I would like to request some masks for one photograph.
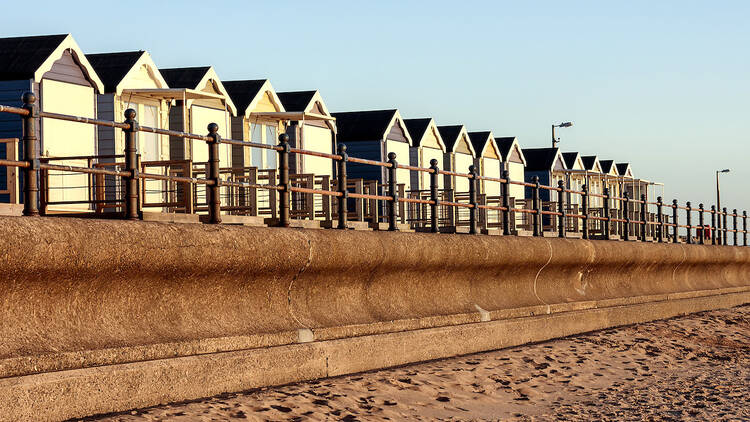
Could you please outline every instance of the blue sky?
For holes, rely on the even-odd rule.
[[[319,89],[331,111],[398,107],[406,118],[432,116],[441,124],[466,124],[469,130],[492,130],[496,136],[517,136],[524,147],[548,146],[551,123],[572,119],[575,127],[559,131],[564,149],[632,163],[636,176],[665,183],[665,198],[714,203],[714,170],[729,167],[733,172],[722,176],[722,204],[750,209],[748,194],[750,147],[750,57],[748,53],[750,1],[642,1],[620,2],[571,1],[565,2],[464,2],[332,1],[311,2],[197,1],[167,2],[133,0],[104,8],[99,1],[58,2],[36,1],[33,10],[18,2],[3,6],[1,36],[71,33],[87,53],[147,49],[160,67],[214,65],[223,80],[269,78],[277,90]]]

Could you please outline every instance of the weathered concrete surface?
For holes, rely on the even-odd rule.
[[[90,379],[94,373],[111,389],[121,380],[118,399],[100,396],[101,406],[85,405],[66,416],[113,410],[212,394],[216,392],[348,372],[502,347],[506,338],[514,344],[683,313],[697,302],[709,309],[747,302],[750,283],[750,248],[463,235],[282,229],[66,219],[0,217],[0,378],[5,377],[1,389],[15,398],[9,409],[28,409],[23,390],[39,401],[34,380],[76,379],[89,381],[67,385],[68,399],[106,388]],[[308,352],[325,348],[326,369],[303,370],[307,358],[280,359],[259,375],[241,362],[284,347],[302,347]],[[458,337],[469,328],[521,320],[538,314],[547,337],[521,332],[487,333],[488,338],[474,342]],[[140,391],[164,390],[160,370],[194,387],[169,387],[173,391],[131,400],[125,368],[151,368],[132,379]],[[559,315],[591,315],[602,310],[639,309],[616,319],[556,319]],[[201,371],[214,371],[216,366],[238,374],[220,383]],[[442,341],[425,333],[452,329]],[[359,361],[345,353],[363,354]],[[149,366],[148,359],[165,366]],[[432,351],[420,355],[414,348]],[[424,335],[430,342],[417,342]]]

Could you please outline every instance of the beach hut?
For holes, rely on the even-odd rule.
[[[470,166],[474,165],[474,161],[476,154],[467,132],[463,125],[453,125],[449,126],[438,126],[439,132],[446,146],[446,151],[444,157],[444,161],[445,170],[461,173],[468,173]],[[445,185],[446,189],[452,189],[456,193],[467,193],[469,190],[469,179],[462,177],[456,177],[445,175]]]
[[[412,139],[398,109],[385,110],[341,112],[331,114],[336,118],[339,143],[344,143],[347,147],[347,152],[350,156],[385,162],[390,152],[396,153],[396,161],[403,164],[409,163],[409,149],[412,145]],[[371,181],[376,181],[382,184],[387,182],[387,168],[383,167],[356,163],[349,163],[347,169],[349,178],[360,178]],[[406,169],[398,169],[396,175],[397,184],[403,184],[406,192],[411,191],[411,182],[410,171]]]
[[[581,157],[586,173],[586,185],[590,194],[601,195],[603,190],[603,176],[604,178],[602,167],[597,156],[594,155],[590,156],[583,156]],[[589,208],[598,208],[602,206],[602,198],[595,196],[591,196],[589,199]]]
[[[133,51],[96,54],[90,54],[86,56],[104,83],[104,93],[97,96],[97,114],[99,119],[106,120],[123,121],[125,110],[132,109],[136,111],[136,118],[140,125],[157,128],[169,128],[169,110],[173,96],[169,94],[159,95],[158,92],[169,89],[167,84],[149,54],[144,51]],[[169,159],[169,137],[146,132],[139,132],[137,148],[144,171],[162,174],[167,173],[163,161]],[[97,126],[99,163],[122,163],[124,159],[115,156],[124,154],[125,147],[124,132],[120,129],[102,126]],[[151,204],[164,205],[167,201],[168,182],[156,180],[143,181],[145,194],[142,205],[147,207]],[[117,196],[118,179],[107,175],[104,186],[97,182],[97,189],[104,191],[99,199],[115,200]],[[115,208],[111,202],[109,206],[99,203],[99,209],[111,210]],[[186,176],[184,168],[182,174],[171,173]]]
[[[237,116],[232,119],[232,135],[233,139],[241,140],[270,145],[278,145],[278,134],[284,130],[283,119],[277,113],[286,111],[280,100],[268,79],[254,80],[226,81],[224,85],[231,99],[238,109]],[[252,167],[264,170],[276,170],[278,166],[277,161],[278,153],[274,150],[233,146],[233,162],[236,167]]]
[[[430,118],[420,118],[416,119],[405,119],[404,121],[409,133],[412,138],[413,145],[410,149],[410,154],[409,165],[425,168],[429,168],[431,160],[434,159],[438,161],[437,167],[443,170],[444,166],[443,160],[446,149],[434,119]],[[425,172],[411,171],[411,185],[413,190],[425,191],[429,191],[430,187],[430,174]],[[444,182],[444,177],[438,176],[438,188],[443,190]]]
[[[562,155],[566,165],[566,177],[565,184],[568,189],[576,191],[581,191],[582,187],[586,182],[586,170],[581,155],[577,152],[564,152]],[[566,197],[567,203],[573,205],[580,205],[582,202],[582,196],[579,194],[568,194]]]
[[[278,92],[278,97],[287,113],[290,121],[286,131],[290,138],[290,143],[293,147],[311,151],[329,154],[336,154],[336,125],[335,120],[329,112],[319,92],[314,90],[311,91]],[[290,168],[294,173],[309,174],[332,177],[334,173],[335,161],[327,158],[298,154],[293,154],[290,163]]]
[[[15,106],[21,106],[21,97],[24,92],[30,91],[36,93],[38,110],[91,118],[96,118],[96,96],[103,92],[103,83],[71,35],[57,35],[7,38],[0,38],[0,103]],[[43,157],[96,156],[98,152],[95,126],[76,122],[42,118],[38,128],[38,150]],[[77,211],[89,209],[87,201],[88,189],[72,189],[88,185],[88,175],[49,171],[40,182],[47,185],[42,189],[49,192],[47,200],[51,202],[67,202],[51,208]],[[0,139],[22,139],[22,123],[18,116],[0,115]],[[51,159],[53,164],[87,165],[87,160],[69,160]],[[12,186],[16,180],[8,180],[8,173],[4,173],[0,179],[0,190],[6,190],[9,182]],[[0,199],[6,202],[18,202],[17,194],[5,193]],[[7,143],[0,143],[0,148],[4,149]],[[20,142],[16,149],[21,153]],[[9,173],[15,179],[14,170]],[[77,204],[68,203],[81,201]]]
[[[557,187],[558,181],[565,180],[567,168],[562,154],[558,148],[528,148],[522,150],[527,163],[525,170],[525,181],[531,183],[534,176],[539,176],[539,184],[555,187]],[[557,195],[546,189],[540,189],[539,196],[542,201],[556,201]],[[532,198],[531,187],[526,187],[526,198]]]
[[[496,178],[500,178],[502,174],[502,162],[500,154],[492,132],[488,131],[482,131],[480,132],[468,132],[468,135],[476,154],[474,164],[481,176]],[[480,187],[480,192],[490,197],[499,197],[501,194],[501,184],[496,182],[481,180]]]
[[[167,128],[169,124],[169,108],[173,97],[169,95],[159,96],[150,90],[164,90],[169,88],[150,55],[144,51],[134,51],[97,54],[90,54],[86,56],[104,83],[104,93],[97,96],[98,119],[120,121],[124,120],[124,112],[128,109],[134,109],[140,125],[158,128]],[[169,156],[169,139],[165,136],[143,132],[138,135],[139,141],[138,149],[142,161],[166,160]],[[122,130],[106,127],[98,127],[98,151],[100,155],[124,154],[124,134]]]
[[[503,169],[509,171],[509,177],[511,181],[521,182],[525,181],[525,173],[526,159],[516,137],[499,137],[501,138],[494,138],[500,152],[503,163]],[[509,196],[517,200],[524,199],[525,195],[524,187],[520,185],[509,184]]]
[[[289,120],[286,129],[291,147],[327,154],[336,154],[336,124],[318,91],[307,91],[279,92],[278,96],[286,113],[276,113],[286,116]],[[334,170],[337,162],[329,158],[300,154],[290,154],[290,167],[292,183],[301,187],[328,190],[335,189]],[[304,218],[330,220],[331,216],[331,196],[293,193],[293,207],[295,216]]]
[[[187,132],[203,135],[208,133],[207,126],[211,123],[217,123],[219,127],[219,135],[223,138],[230,138],[231,117],[236,116],[238,111],[212,66],[160,69],[162,75],[170,89],[151,90],[152,95],[162,97],[169,92],[173,95],[174,103],[170,110],[169,119],[169,129]],[[171,160],[191,160],[195,164],[202,164],[208,162],[208,147],[205,141],[197,140],[188,140],[178,137],[170,137],[169,144],[169,156]],[[220,167],[232,167],[232,147],[228,144],[221,144],[219,148],[220,158]],[[148,90],[140,90],[144,95],[148,94]]]

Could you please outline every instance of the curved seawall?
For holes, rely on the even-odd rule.
[[[59,419],[120,410],[238,390],[366,370],[493,349],[599,329],[750,302],[750,248],[740,247],[462,235],[261,228],[48,218],[0,218],[0,395],[8,397],[0,406],[0,419]]]

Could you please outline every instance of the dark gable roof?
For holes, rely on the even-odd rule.
[[[494,138],[497,145],[503,160],[507,159],[513,144],[516,138],[514,137],[503,137],[499,138]]]
[[[199,83],[210,69],[209,65],[202,67],[176,68],[162,69],[158,69],[170,88],[177,88],[196,89]]]
[[[87,54],[86,57],[104,84],[105,93],[110,93],[115,92],[117,86],[143,55],[145,51],[135,51],[131,52],[104,53],[100,54]]]
[[[57,35],[5,38],[0,38],[0,80],[9,80],[32,79],[35,73],[44,62],[65,39],[69,35],[65,34]]]
[[[600,164],[602,168],[602,172],[606,174],[607,173],[609,173],[612,169],[613,164],[614,166],[614,161],[612,160],[599,160]]]
[[[418,118],[416,119],[404,119],[404,122],[409,133],[412,138],[414,147],[420,147],[421,141],[427,130],[432,119],[430,118]]]
[[[486,131],[482,131],[478,132],[468,132],[468,135],[477,156],[477,157],[481,156],[483,150],[487,142],[489,142],[489,137],[492,132]]]
[[[266,81],[268,79],[262,79],[259,80],[226,81],[222,83],[228,94],[231,100],[237,108],[239,114],[244,115],[245,111],[249,105],[257,95]]]
[[[286,111],[295,112],[304,112],[312,100],[316,92],[317,91],[296,91],[294,92],[278,92],[276,93]]]
[[[576,159],[578,157],[579,153],[575,152],[564,152],[566,153],[562,153],[563,158],[568,169],[572,169],[575,165]]]
[[[443,140],[446,147],[446,151],[451,152],[454,148],[454,147],[459,138],[460,133],[464,127],[463,125],[452,125],[450,126],[438,126],[438,130]]]
[[[586,170],[593,170],[594,168],[595,163],[597,159],[597,156],[582,156],[581,158],[583,163]]]
[[[616,166],[617,169],[619,174],[621,175],[625,175],[627,172],[629,165],[629,163],[617,163]]]
[[[331,113],[336,119],[336,123],[338,131],[337,137],[341,142],[364,141],[371,141],[384,139],[386,131],[397,110],[391,109],[389,110],[359,111]]]
[[[522,150],[527,163],[526,170],[531,171],[550,171],[552,168],[560,148],[531,148]]]

